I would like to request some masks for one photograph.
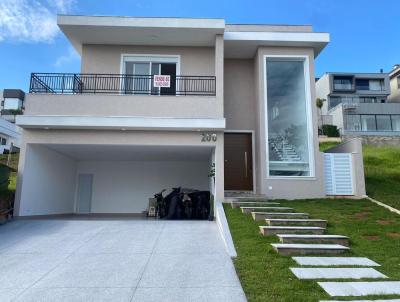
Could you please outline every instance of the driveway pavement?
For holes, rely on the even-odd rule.
[[[174,302],[185,301],[219,301],[241,302],[246,300],[230,257],[226,253],[215,222],[203,221],[159,221],[137,220],[85,220],[25,220],[15,221],[0,227],[0,301],[83,301],[139,301],[143,302],[158,301]]]

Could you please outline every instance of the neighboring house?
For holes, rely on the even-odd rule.
[[[400,64],[395,64],[397,65],[394,65],[392,70],[389,74],[390,80],[390,94],[388,98],[389,103],[390,102],[399,102],[400,104]]]
[[[0,130],[0,154],[2,154],[6,151],[8,152],[10,151],[15,152],[19,151],[20,144],[21,138],[21,128],[15,125],[15,116],[22,113],[23,103],[25,94],[22,90],[14,89],[5,89],[2,91],[0,91],[1,107]]]
[[[329,34],[315,33],[310,26],[229,25],[222,19],[148,18],[114,17],[58,16],[58,25],[81,56],[81,73],[67,74],[34,73],[31,77],[30,93],[26,95],[24,116],[17,116],[17,123],[24,129],[16,201],[16,215],[31,215],[77,213],[141,213],[146,210],[149,197],[165,188],[179,186],[210,190],[219,204],[224,198],[225,191],[248,191],[266,195],[270,198],[317,198],[326,196],[325,181],[334,170],[324,167],[324,154],[319,151],[315,99],[314,59],[329,42]],[[357,179],[347,194],[359,196],[365,194],[362,165],[354,165],[354,169],[346,171],[351,179]],[[209,171],[215,164],[215,178],[209,178]],[[362,157],[359,152],[351,156]]]
[[[400,135],[400,103],[388,103],[388,97],[390,93],[389,79],[389,75],[385,73],[370,73],[366,74],[356,73],[327,73],[316,82],[316,92],[317,98],[322,98],[326,100],[322,109],[322,115],[321,119],[337,126],[342,136],[352,137],[363,136],[365,140],[379,140],[379,137],[395,136]]]

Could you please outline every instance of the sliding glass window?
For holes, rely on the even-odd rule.
[[[311,152],[309,145],[311,132],[309,133],[307,102],[309,98],[306,91],[305,66],[305,61],[301,59],[286,59],[266,58],[266,89],[267,93],[266,106],[267,111],[268,165],[269,176],[312,176],[312,170],[310,166]]]

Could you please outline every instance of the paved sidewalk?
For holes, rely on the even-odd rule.
[[[25,220],[15,221],[0,227],[0,301],[141,301],[145,302],[156,301],[219,301],[241,302],[246,300],[230,257],[226,253],[216,223],[205,221],[98,220],[67,220]]]

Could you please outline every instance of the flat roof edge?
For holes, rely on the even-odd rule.
[[[310,42],[315,42],[330,43],[330,37],[329,33],[315,32],[274,32],[226,32],[224,36],[224,40],[229,41],[289,41]]]
[[[184,28],[225,29],[225,19],[186,18],[142,17],[129,17],[107,16],[95,16],[73,15],[57,15],[57,22],[58,26],[88,26],[133,27],[143,27],[166,28]]]

